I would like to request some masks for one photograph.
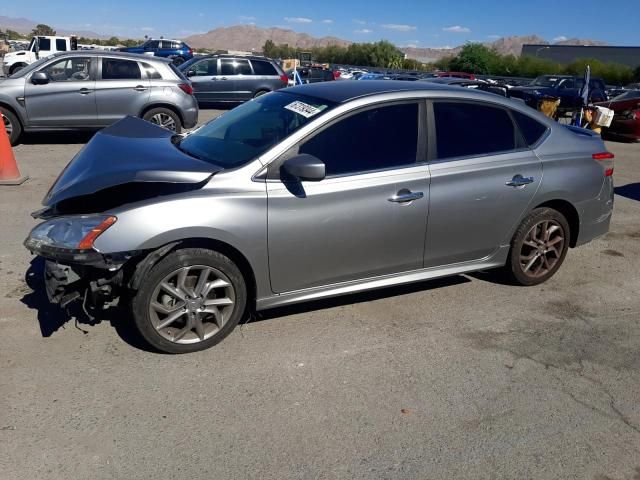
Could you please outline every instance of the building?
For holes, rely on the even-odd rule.
[[[522,55],[550,60],[562,64],[567,64],[579,59],[595,59],[607,63],[615,63],[624,65],[634,68],[640,66],[640,47],[626,46],[595,46],[561,45],[524,44],[522,48]]]

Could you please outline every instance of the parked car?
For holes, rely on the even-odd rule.
[[[114,52],[94,51],[75,51],[56,54],[38,61],[17,72],[7,79],[0,80],[0,110],[12,144],[16,145],[22,132],[79,129],[95,129],[105,127],[128,115],[133,115],[158,124],[175,132],[196,126],[198,116],[198,107],[189,81],[166,59]]]
[[[194,93],[199,103],[214,102],[242,102],[287,86],[288,79],[281,67],[274,61],[266,57],[248,56],[210,55],[206,56],[198,56],[179,66],[180,70],[191,80],[194,89]]]
[[[471,73],[447,71],[448,72],[438,72],[436,73],[437,77],[444,78],[460,78],[470,80],[474,80],[476,79],[475,75]]]
[[[607,102],[597,104],[613,110],[614,116],[610,127],[603,129],[603,135],[610,137],[619,138],[634,141],[640,141],[640,90],[626,90],[625,92]]]
[[[357,79],[360,80],[364,80],[362,81],[371,80],[390,80],[393,78],[389,75],[388,75],[377,73],[367,73],[362,75]]]
[[[469,88],[496,94],[505,97],[509,97],[509,88],[506,86],[479,80],[471,80],[453,77],[438,77],[436,78],[426,78],[420,81],[425,82],[457,86],[465,88]]]
[[[297,72],[304,84],[316,83],[336,80],[333,70],[316,67],[302,67],[297,69]],[[294,71],[293,69],[286,72],[290,85],[294,85]]]
[[[123,47],[118,49],[118,51],[148,55],[171,59],[175,65],[180,65],[193,57],[193,50],[187,44],[180,40],[162,39],[149,39],[141,45],[132,47]]]
[[[64,305],[77,298],[98,308],[120,296],[130,298],[134,325],[149,344],[164,352],[189,352],[212,346],[229,334],[248,310],[268,308],[473,271],[500,267],[518,285],[536,285],[549,279],[560,267],[568,250],[608,232],[613,204],[613,161],[599,135],[580,128],[563,126],[520,104],[472,90],[419,82],[324,82],[283,89],[242,104],[183,138],[131,116],[97,134],[66,168],[44,199],[45,209],[34,214],[45,221],[32,229],[24,246],[46,259],[45,276],[50,301]]]
[[[522,87],[514,87],[509,90],[511,97],[521,99],[529,106],[533,108],[537,108],[539,101],[546,97],[555,97],[561,100],[558,110],[560,114],[569,111],[573,111],[581,107],[583,101],[580,95],[584,84],[584,78],[575,76],[563,75],[542,75],[533,80],[529,85]],[[602,79],[595,77],[591,77],[589,85],[589,102],[593,103],[607,100],[605,83]]]

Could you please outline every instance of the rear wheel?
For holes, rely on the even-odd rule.
[[[559,212],[550,208],[537,208],[520,225],[513,238],[507,264],[505,268],[511,280],[518,284],[526,286],[536,285],[544,282],[557,272],[564,260],[569,246],[570,236],[570,229],[566,218]]]
[[[265,90],[260,90],[254,94],[253,98],[257,98],[267,93],[269,93],[269,91]]]
[[[178,66],[184,63],[185,61],[186,60],[182,57],[180,56],[173,58],[173,64],[177,66]]]
[[[27,66],[27,64],[25,63],[19,63],[12,66],[9,71],[9,74],[12,75],[17,72],[21,70]]]
[[[180,119],[176,113],[169,109],[165,108],[154,108],[143,114],[143,119],[169,130],[177,133],[181,132],[182,127]]]
[[[17,144],[20,136],[22,132],[22,127],[19,120],[15,114],[11,111],[5,108],[0,107],[0,115],[12,146]]]
[[[244,313],[247,302],[246,286],[241,272],[229,258],[215,251],[204,249],[189,248],[172,252],[152,268],[142,285],[133,297],[132,308],[135,325],[140,334],[150,345],[166,353],[186,353],[206,349],[220,342],[234,329]]]

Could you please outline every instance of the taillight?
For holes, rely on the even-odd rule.
[[[333,71],[333,75],[336,80],[341,76],[341,72],[337,70],[335,71]]]
[[[194,94],[193,93],[193,89],[191,85],[187,83],[182,83],[178,85],[179,88],[187,94],[190,95]]]
[[[614,153],[608,152],[601,152],[599,153],[594,153],[592,156],[593,159],[598,161],[603,162],[604,171],[604,175],[607,177],[612,176],[614,171],[613,161],[615,157]]]
[[[288,76],[284,74],[282,75],[280,75],[280,80],[285,84],[289,83],[288,82]]]

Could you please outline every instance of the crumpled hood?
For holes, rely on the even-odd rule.
[[[192,157],[182,152],[171,143],[172,132],[135,117],[126,117],[113,125],[98,132],[64,169],[43,200],[43,205],[50,207],[64,200],[80,196],[88,195],[114,186],[139,182],[168,184],[195,184],[203,182],[223,168]]]

